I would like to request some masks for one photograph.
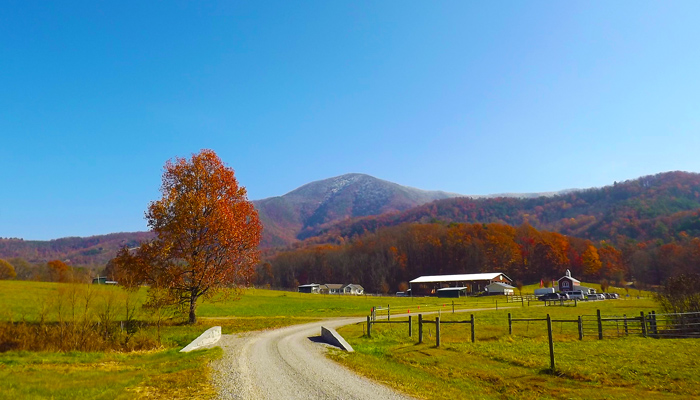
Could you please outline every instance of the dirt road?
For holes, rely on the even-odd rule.
[[[318,341],[321,325],[332,328],[351,323],[363,321],[363,319],[352,318],[326,321],[293,326],[270,331],[254,332],[237,335],[224,335],[216,345],[224,349],[224,356],[213,364],[214,371],[213,378],[222,399],[410,399],[393,390],[364,378],[360,377],[349,370],[327,359],[324,355],[328,347]]]

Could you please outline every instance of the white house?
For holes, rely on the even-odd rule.
[[[347,294],[360,295],[364,294],[364,289],[361,285],[355,284],[348,284],[344,286],[343,285],[342,289],[342,293]]]

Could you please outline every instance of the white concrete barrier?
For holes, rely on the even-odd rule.
[[[179,352],[188,352],[217,342],[221,337],[221,326],[216,326],[207,330]]]
[[[354,352],[354,350],[345,339],[332,328],[328,328],[321,326],[321,336],[323,340],[330,344],[338,347],[348,352]]]

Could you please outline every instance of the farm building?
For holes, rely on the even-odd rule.
[[[93,284],[102,284],[113,285],[117,285],[118,282],[112,280],[108,280],[107,277],[100,277],[98,276],[97,278],[93,278],[92,281]]]
[[[322,287],[323,286],[323,289],[328,290],[326,286],[326,285],[322,285],[313,283],[311,284],[307,284],[298,286],[298,292],[301,293],[321,293]]]
[[[487,294],[492,295],[514,295],[514,287],[505,283],[501,282],[494,282],[486,286],[486,290]]]
[[[328,294],[341,294],[342,292],[343,284],[326,284],[325,286],[329,287],[328,288]]]
[[[346,284],[342,289],[343,294],[349,294],[360,295],[364,294],[364,289],[361,285],[355,284]]]
[[[563,277],[558,280],[559,292],[571,291],[574,290],[579,290],[580,281],[572,277],[570,270],[567,269],[564,277]]]
[[[448,275],[422,276],[409,282],[410,288],[411,296],[424,296],[437,295],[438,289],[447,288],[465,287],[465,294],[474,294],[482,292],[490,284],[495,282],[510,283],[513,281],[503,273],[495,272],[491,273],[465,274]]]
[[[349,294],[360,295],[364,294],[364,290],[362,286],[357,284],[326,284],[328,290],[327,294]]]
[[[362,286],[357,284],[317,284],[313,283],[298,286],[298,292],[303,293],[337,294],[349,294],[360,295],[364,294],[364,290]]]
[[[451,287],[445,288],[437,289],[437,297],[442,298],[457,298],[468,295],[466,294],[467,287]]]

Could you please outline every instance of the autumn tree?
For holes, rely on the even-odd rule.
[[[69,275],[72,268],[61,260],[52,260],[47,263],[48,270],[51,280],[55,282],[65,282],[69,280]]]
[[[8,261],[1,259],[0,260],[0,280],[5,280],[14,279],[16,276],[15,270],[12,264],[11,265]]]
[[[238,288],[248,285],[259,257],[258,245],[261,237],[262,226],[252,202],[248,201],[245,188],[238,185],[233,169],[225,165],[212,150],[203,150],[190,159],[178,158],[166,162],[162,178],[161,199],[150,203],[146,215],[148,225],[157,237],[153,240],[142,244],[135,250],[122,249],[115,260],[118,279],[127,286],[135,287],[145,283],[156,291],[168,290],[179,305],[189,309],[189,323],[195,323],[197,303],[200,298],[209,298],[224,288]]]

